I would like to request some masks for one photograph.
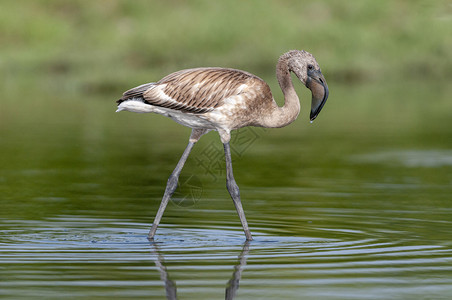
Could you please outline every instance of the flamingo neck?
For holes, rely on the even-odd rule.
[[[277,128],[286,126],[294,121],[298,117],[300,110],[300,102],[295,90],[293,84],[290,73],[289,65],[289,61],[290,57],[282,56],[279,60],[276,69],[276,73],[279,84],[284,95],[285,103],[281,108],[275,103],[269,116],[265,120],[264,127],[272,127]]]

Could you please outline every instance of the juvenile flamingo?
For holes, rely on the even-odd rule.
[[[326,102],[329,92],[327,84],[318,64],[313,55],[305,51],[292,50],[280,56],[276,68],[277,79],[284,95],[285,103],[281,108],[277,105],[266,82],[254,75],[244,71],[226,68],[198,68],[182,70],[168,75],[157,82],[147,83],[126,91],[118,102],[117,112],[124,110],[139,113],[157,113],[170,118],[182,125],[192,128],[188,144],[176,167],[170,176],[159,208],[147,238],[153,239],[165,209],[170,199],[177,187],[179,175],[195,143],[199,140],[201,136],[212,130],[217,130],[224,147],[226,164],[226,185],[238,213],[247,240],[252,240],[241,202],[239,189],[233,175],[230,145],[231,131],[247,126],[254,126],[272,128],[280,128],[292,123],[297,117],[300,111],[300,103],[289,72],[293,72],[304,85],[311,90],[312,98],[310,117],[311,122],[316,118]]]

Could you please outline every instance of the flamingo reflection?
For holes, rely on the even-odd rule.
[[[161,252],[161,251],[156,243],[151,243],[151,253],[154,258],[154,262],[159,271],[161,280],[165,283],[165,288],[166,296],[168,300],[173,300],[177,299],[177,290],[176,283],[170,279],[167,268],[164,264],[164,257]],[[231,278],[228,282],[225,292],[225,300],[232,300],[234,299],[239,288],[239,284],[242,274],[243,268],[246,264],[247,257],[250,251],[249,246],[249,241],[246,241],[243,246],[241,251],[238,257],[238,263],[234,266],[234,270]]]

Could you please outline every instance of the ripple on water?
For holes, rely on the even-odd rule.
[[[10,249],[36,250],[51,249],[57,252],[64,249],[84,249],[88,251],[95,251],[101,249],[134,251],[148,250],[150,245],[154,244],[159,245],[160,249],[170,251],[173,255],[179,253],[186,259],[206,259],[206,254],[219,253],[243,246],[245,242],[242,231],[236,228],[224,227],[211,227],[207,229],[193,228],[182,228],[177,225],[161,225],[157,236],[154,242],[148,242],[147,237],[147,224],[115,220],[79,217],[51,218],[48,222],[36,221],[13,221],[3,222],[3,227],[8,226],[16,229],[3,230],[4,235],[3,250]],[[319,231],[333,231],[335,236],[348,238],[325,238],[286,236],[273,235],[269,233],[260,233],[259,228],[253,228],[254,239],[250,244],[251,248],[262,257],[273,258],[295,256],[325,256],[363,254],[373,254],[386,255],[390,253],[402,252],[406,254],[410,252],[441,249],[441,246],[428,246],[424,245],[404,246],[405,240],[384,241],[379,239],[374,232],[368,232],[360,230],[321,228],[315,228]],[[188,252],[200,253],[198,257],[194,255],[187,256]]]
[[[230,294],[238,293],[245,298],[276,299],[296,299],[302,293],[307,296],[335,299],[389,299],[396,295],[415,295],[426,290],[430,286],[435,286],[436,290],[430,294],[447,292],[452,283],[452,279],[443,275],[452,271],[452,254],[449,248],[436,245],[420,244],[408,244],[404,239],[388,240],[372,232],[335,228],[337,238],[283,236],[269,232],[267,228],[253,228],[255,240],[249,243],[244,242],[243,232],[235,227],[184,228],[174,225],[162,225],[154,242],[149,242],[146,237],[148,224],[121,220],[63,216],[39,222],[2,221],[3,237],[0,262],[10,267],[9,279],[0,285],[6,291],[14,295],[13,289],[39,284],[42,290],[48,288],[47,295],[55,295],[55,285],[63,289],[75,289],[84,295],[94,295],[98,292],[92,287],[105,285],[105,277],[113,277],[108,285],[136,293],[144,288],[148,294],[159,296],[165,290],[168,298],[173,295],[195,298],[212,298],[212,287],[218,286]],[[63,275],[48,270],[63,270],[70,275]],[[112,296],[112,291],[105,288],[103,296]]]

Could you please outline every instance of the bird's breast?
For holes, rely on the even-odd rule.
[[[217,124],[217,127],[231,130],[243,127],[249,125],[251,116],[250,115],[250,108],[247,102],[247,98],[245,94],[239,94],[227,98],[223,100],[223,104],[219,107],[215,108],[213,111],[206,113],[203,117],[207,120],[212,123]]]

